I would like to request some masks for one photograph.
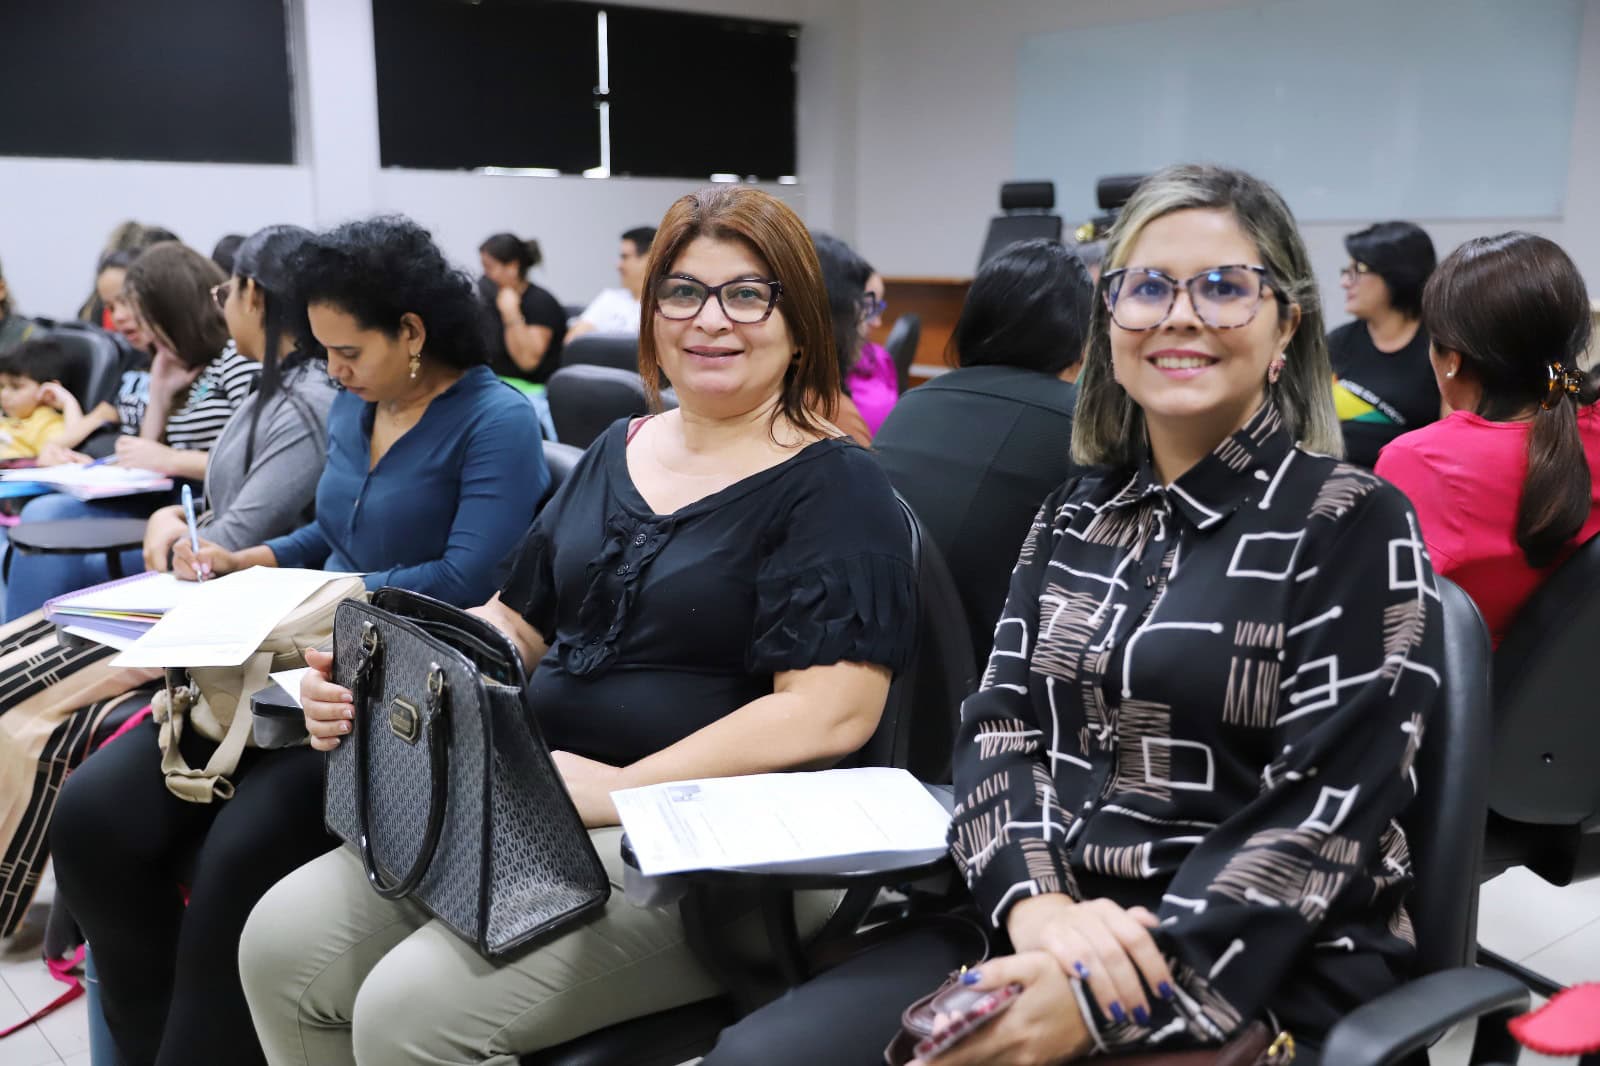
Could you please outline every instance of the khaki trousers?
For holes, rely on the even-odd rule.
[[[304,866],[274,886],[252,912],[240,944],[240,968],[250,1012],[271,1066],[451,1066],[470,1063],[514,1066],[517,1057],[626,1020],[720,995],[723,991],[691,954],[676,907],[642,909],[624,899],[619,828],[590,831],[614,887],[603,913],[506,963],[496,965],[412,904],[386,901],[370,889],[358,857],[343,847]],[[809,893],[796,902],[801,933],[815,933],[838,903],[836,894]],[[759,915],[751,911],[735,918],[741,940],[761,937]]]

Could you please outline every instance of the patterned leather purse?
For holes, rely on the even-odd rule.
[[[414,901],[491,960],[503,958],[601,907],[610,894],[610,881],[524,701],[524,676],[519,656],[504,635],[482,619],[418,594],[385,587],[369,603],[347,602],[338,607],[334,630],[334,680],[354,693],[353,733],[326,760],[326,826],[361,856],[370,884],[382,897]]]

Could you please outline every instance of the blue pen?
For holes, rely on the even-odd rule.
[[[108,456],[94,460],[87,464],[88,467],[98,467],[116,462],[116,455],[110,455]]]
[[[189,536],[196,563],[197,576],[203,580],[204,575],[200,571],[201,564],[199,558],[200,551],[195,513],[192,492],[188,484],[182,486],[181,499]]]

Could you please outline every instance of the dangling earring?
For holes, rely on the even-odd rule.
[[[410,355],[409,362],[409,378],[414,381],[418,378],[421,366],[421,359],[420,352],[414,352]]]
[[[1268,371],[1268,380],[1271,385],[1277,385],[1286,362],[1285,358],[1280,355],[1272,360],[1269,364]]]

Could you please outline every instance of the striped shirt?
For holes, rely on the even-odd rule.
[[[246,397],[254,391],[260,374],[260,364],[238,354],[231,339],[218,357],[208,364],[190,387],[184,404],[169,416],[163,436],[164,443],[177,450],[209,450],[220,435],[224,426]],[[130,426],[125,420],[122,432],[138,434],[138,424]]]

